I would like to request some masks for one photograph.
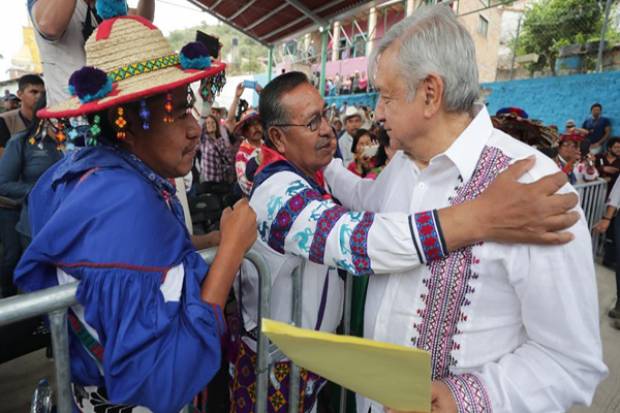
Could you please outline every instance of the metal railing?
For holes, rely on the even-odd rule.
[[[67,317],[67,309],[71,306],[77,304],[76,295],[78,283],[76,282],[16,296],[0,300],[0,326],[46,314],[49,318],[55,368],[57,403],[57,413],[72,413],[71,379],[69,353],[69,343]],[[258,320],[259,331],[257,355],[257,413],[265,413],[267,408],[267,401],[268,377],[270,358],[268,352],[269,343],[267,337],[262,334],[260,326],[262,317],[269,317],[270,310],[271,284],[266,264],[260,255],[251,250],[245,256],[257,269],[259,276],[259,297]],[[202,256],[207,262],[211,263],[215,257],[216,249],[211,249],[200,252]],[[301,271],[295,270],[293,277],[298,279],[294,294],[301,296]],[[301,320],[301,303],[298,313],[297,321]]]
[[[599,222],[605,212],[605,206],[607,187],[607,182],[601,179],[595,180],[597,181],[576,184],[574,187],[579,195],[580,201],[592,238],[592,246],[594,255],[597,255],[601,238],[600,234],[594,233],[593,230],[594,226]]]

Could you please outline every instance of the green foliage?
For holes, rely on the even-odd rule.
[[[542,0],[533,4],[531,8],[526,11],[522,27],[517,54],[523,54],[536,53],[540,55],[538,62],[529,65],[530,72],[538,71],[548,67],[555,76],[555,64],[560,48],[573,44],[579,44],[583,45],[596,37],[600,37],[600,33],[604,17],[604,3],[596,0]],[[610,38],[616,35],[615,30],[611,29]]]
[[[267,49],[259,43],[231,27],[224,24],[209,26],[204,23],[202,25],[181,30],[174,31],[167,37],[173,48],[178,51],[187,43],[194,40],[196,31],[200,30],[213,36],[217,36],[222,44],[221,57],[228,65],[227,70],[227,74],[231,76],[245,74],[266,72],[267,68]],[[237,46],[233,48],[233,39],[237,38]],[[228,59],[229,54],[232,56]]]

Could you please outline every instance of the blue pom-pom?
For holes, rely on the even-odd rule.
[[[109,19],[115,17],[122,16],[126,16],[128,13],[128,9],[127,5],[126,0],[96,0],[96,10],[98,15],[103,19]]]
[[[69,80],[69,90],[71,94],[78,97],[81,103],[85,103],[105,97],[112,89],[112,82],[105,73],[101,70],[91,66],[85,66],[72,74]]]
[[[211,67],[211,58],[207,47],[202,42],[191,42],[183,47],[179,55],[180,62],[183,69],[205,69]]]

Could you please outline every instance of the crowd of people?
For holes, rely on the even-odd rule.
[[[245,85],[239,83],[231,107],[223,109],[212,100],[221,88],[225,66],[202,41],[190,42],[176,54],[152,21],[154,0],[140,0],[137,10],[128,10],[124,0],[89,0],[31,0],[28,4],[42,52],[47,103],[42,100],[42,79],[29,76],[19,81],[21,107],[1,115],[9,134],[0,163],[0,193],[12,207],[0,208],[4,246],[2,292],[31,291],[78,281],[77,304],[69,310],[73,403],[80,412],[94,412],[103,407],[125,411],[177,412],[188,403],[205,410],[205,389],[216,374],[224,375],[228,391],[208,392],[224,397],[230,413],[255,411],[258,289],[258,271],[242,258],[250,247],[263,256],[271,276],[271,318],[291,321],[291,272],[303,262],[303,328],[335,332],[342,321],[345,271],[356,276],[355,333],[366,338],[428,350],[432,359],[432,412],[563,411],[576,404],[589,404],[607,369],[602,358],[596,283],[589,230],[569,182],[593,178],[597,166],[603,179],[618,179],[616,140],[608,143],[610,124],[601,120],[601,105],[594,105],[580,140],[572,130],[558,140],[555,161],[495,128],[485,106],[479,104],[479,83],[473,39],[447,6],[424,7],[391,28],[377,44],[368,72],[379,95],[377,107],[328,106],[305,73],[285,72],[255,91],[260,95],[258,109],[241,100]],[[288,411],[289,363],[285,360],[271,365],[267,405],[270,413]],[[218,218],[192,236],[179,198],[186,195],[195,213],[199,199],[218,199]],[[312,412],[327,379],[305,370],[301,374],[300,411]],[[331,85],[329,94],[369,90],[366,73]],[[358,411],[378,413],[390,408],[359,396]],[[7,242],[16,242],[19,264],[4,268]],[[219,246],[213,264],[207,265],[197,251],[207,246]],[[211,109],[204,114],[195,104],[194,82]],[[611,190],[608,219],[620,205],[620,189]],[[149,64],[155,68],[128,72],[122,68]],[[580,148],[586,140],[594,157],[584,156]],[[4,235],[10,227],[14,232],[12,241]]]

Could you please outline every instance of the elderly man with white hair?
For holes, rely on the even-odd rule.
[[[432,354],[432,412],[562,412],[577,404],[590,404],[597,385],[608,373],[602,358],[596,285],[589,231],[581,211],[581,218],[570,230],[575,239],[566,245],[550,246],[521,245],[484,242],[453,251],[447,256],[411,270],[380,277],[371,277],[366,300],[364,333],[367,338],[425,349]],[[375,181],[360,180],[347,172],[335,159],[326,170],[325,177],[334,195],[344,206],[384,213],[408,213],[414,215],[421,243],[431,231],[419,218],[423,211],[457,205],[476,198],[514,161],[535,156],[536,164],[520,181],[529,182],[558,171],[556,165],[542,154],[494,128],[485,107],[476,103],[479,97],[479,83],[474,44],[471,37],[450,9],[444,6],[423,7],[391,29],[379,43],[370,59],[370,71],[379,95],[376,111],[377,120],[382,121],[393,143],[401,149]],[[368,399],[358,403],[358,413],[383,412],[383,407]],[[567,184],[561,192],[573,191]]]

